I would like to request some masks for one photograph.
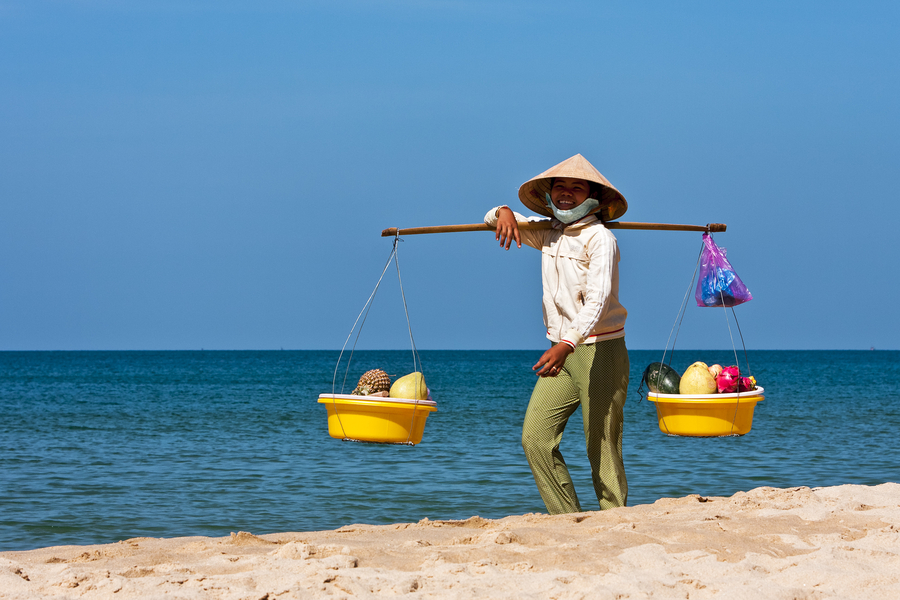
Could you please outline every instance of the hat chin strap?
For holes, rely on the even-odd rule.
[[[551,200],[549,193],[545,193],[546,204],[553,213],[556,219],[565,224],[570,224],[586,216],[592,211],[600,206],[599,200],[592,198],[587,199],[579,205],[572,209],[566,210],[559,209]]]

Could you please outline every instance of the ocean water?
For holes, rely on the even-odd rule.
[[[415,447],[346,442],[328,437],[325,406],[317,403],[318,394],[332,391],[337,351],[197,352],[0,352],[0,551],[56,545],[106,543],[134,537],[221,536],[241,530],[257,534],[330,529],[353,523],[383,524],[433,519],[495,518],[544,510],[520,446],[520,427],[534,379],[531,368],[541,351],[420,351],[425,376],[439,410],[428,417],[423,442]],[[900,481],[900,351],[750,351],[750,370],[766,391],[766,400],[757,406],[752,430],[742,437],[696,438],[668,436],[659,431],[654,405],[637,394],[643,367],[661,358],[661,351],[630,351],[631,374],[624,443],[630,506],[688,494],[727,495],[761,486],[822,486]],[[575,413],[562,444],[583,508],[597,509],[584,450],[580,413]],[[377,367],[399,376],[414,370],[411,351],[357,351],[352,358],[347,392],[364,370]],[[735,364],[731,351],[676,351],[672,365],[680,372],[695,360]]]

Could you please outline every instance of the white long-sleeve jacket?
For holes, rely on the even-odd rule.
[[[593,214],[563,229],[519,230],[522,242],[542,251],[543,310],[547,336],[552,342],[566,342],[573,346],[624,337],[624,328],[627,312],[619,302],[618,293],[619,276],[618,271],[619,253],[616,238]],[[496,227],[498,206],[486,213],[484,221],[488,226]],[[518,213],[514,213],[517,221],[534,221]]]

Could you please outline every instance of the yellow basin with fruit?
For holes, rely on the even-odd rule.
[[[434,400],[412,400],[371,396],[362,396],[339,394],[320,394],[318,402],[324,404],[327,410],[329,435],[334,438],[353,441],[414,445],[421,442],[427,417],[432,412],[437,410]]]
[[[764,399],[764,388],[757,386],[754,390],[737,393],[691,394],[666,394],[654,392],[647,392],[647,399],[656,405],[659,427],[662,432],[672,435],[682,436],[705,437],[743,435],[750,431],[756,404]]]

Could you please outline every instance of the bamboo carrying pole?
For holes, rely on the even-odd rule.
[[[726,224],[716,223],[710,223],[705,226],[662,223],[622,222],[613,221],[604,224],[609,229],[652,230],[679,231],[716,232],[726,232]],[[484,231],[495,231],[493,227],[482,223],[478,224],[467,224],[419,227],[402,229],[394,228],[387,228],[382,231],[382,237],[406,235]],[[530,229],[537,230],[551,228],[549,219],[541,221],[523,222],[517,223],[520,229]]]

